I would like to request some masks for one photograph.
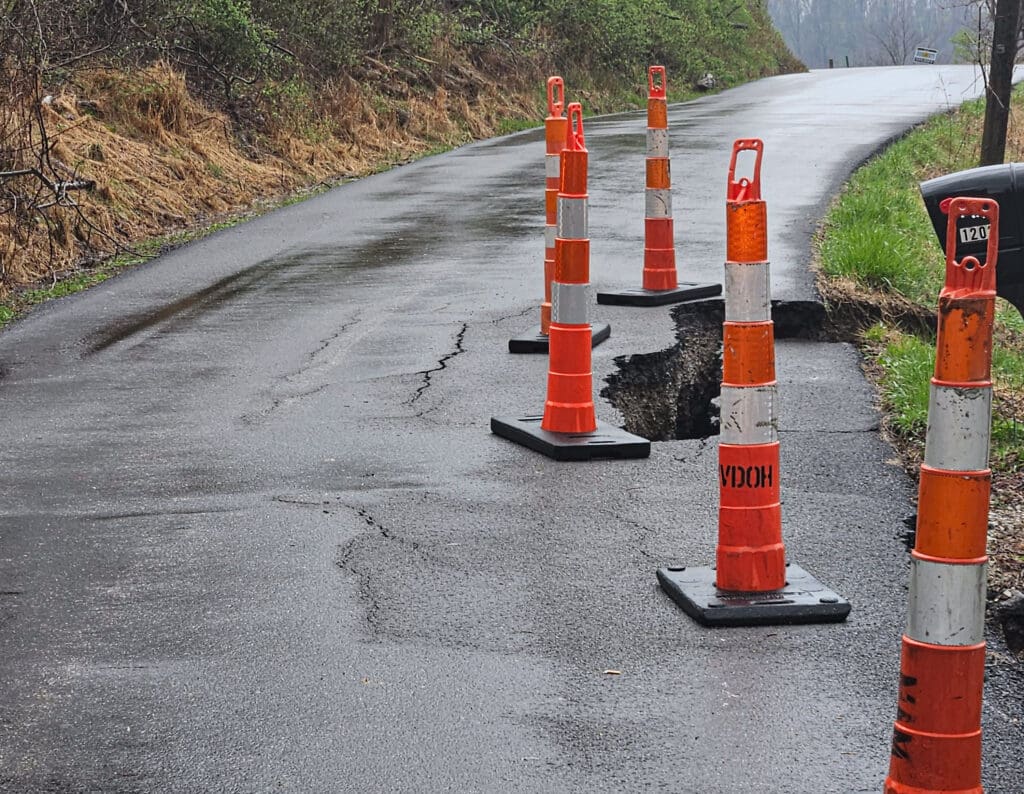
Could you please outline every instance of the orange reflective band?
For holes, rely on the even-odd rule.
[[[589,263],[590,241],[585,239],[580,240],[576,239],[568,240],[557,238],[556,243],[555,269],[554,280],[564,283],[589,283]]]
[[[781,529],[781,503],[753,507],[737,507],[719,506],[719,527],[718,544],[732,549],[743,549],[782,548]]]
[[[716,587],[724,591],[762,592],[780,589],[785,586],[785,549],[781,539],[776,542],[758,545],[730,544],[720,540],[716,550]],[[719,512],[720,536],[735,534],[733,528],[748,530],[753,523],[761,523],[768,527],[781,526],[780,508],[775,506],[770,508],[752,509],[721,508]]]
[[[902,640],[898,710],[894,729],[889,777],[886,782],[886,791],[945,792],[981,792],[981,715],[985,657],[985,644],[959,647],[928,645],[904,636]]]
[[[666,189],[670,188],[670,160],[667,158],[646,158],[646,187],[656,189]]]
[[[767,216],[766,203],[761,201],[738,203],[727,203],[726,219],[727,223],[727,261],[742,263],[760,262],[767,260]]]
[[[561,160],[561,194],[576,197],[587,196],[587,180],[588,154],[586,150],[578,151],[571,151],[567,149],[562,151]]]
[[[667,115],[667,104],[665,99],[649,99],[648,102],[647,126],[651,128],[667,128],[668,124]]]
[[[672,218],[647,218],[644,223],[645,233],[645,247],[653,249],[674,249],[674,226]]]
[[[545,204],[546,222],[550,225],[557,223],[557,205],[558,189],[547,189],[545,192]]]
[[[676,269],[674,252],[670,251],[658,252],[645,252],[645,262],[642,279],[642,285],[643,289],[655,291],[675,289],[678,285],[678,278]],[[655,261],[653,257],[655,253],[666,255],[662,261]],[[649,259],[648,254],[652,255]]]
[[[785,557],[781,528],[781,506],[779,500],[779,443],[747,445],[720,444],[718,473],[720,497],[716,585],[723,590],[762,591],[782,588],[785,582]]]
[[[557,335],[559,344],[551,349],[549,361],[549,369],[553,372],[568,374],[589,374],[591,370],[591,327],[587,325],[568,325],[552,321],[550,331],[553,336]]]
[[[654,270],[675,269],[675,251],[672,249],[657,249],[647,248],[644,252],[644,266],[645,270]]]
[[[972,472],[949,472],[922,465],[920,473],[917,528],[915,549],[922,554],[946,560],[972,560],[985,556],[991,477],[990,471]]]
[[[675,269],[675,252],[671,249],[653,249],[649,248],[644,250],[644,266],[645,270],[652,270]]]
[[[780,499],[779,466],[779,442],[748,445],[720,444],[718,474],[721,506],[726,507],[753,507],[777,504]]]
[[[554,257],[554,249],[549,249],[551,254],[549,258],[546,253],[544,264],[544,299],[541,305],[541,335],[548,335],[551,321],[552,304],[551,285],[554,275],[555,264]]]
[[[747,323],[724,322],[723,327],[723,385],[740,386],[757,386],[775,382],[773,322]]]
[[[994,315],[994,298],[952,298],[947,294],[941,294],[939,304],[938,331],[936,354],[935,379],[941,383],[951,385],[986,385],[990,383],[991,372],[992,327]]]
[[[596,429],[596,418],[592,396],[591,349],[591,330],[589,325],[579,326],[568,326],[552,322],[549,329],[549,367],[546,404],[541,428],[550,432],[571,433],[591,432]]]
[[[560,154],[565,147],[566,138],[568,126],[568,119],[564,117],[553,119],[547,119],[545,125],[546,154]]]

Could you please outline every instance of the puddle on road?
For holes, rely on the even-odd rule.
[[[443,221],[425,219],[422,223],[388,237],[381,237],[351,248],[328,246],[304,249],[260,262],[163,306],[121,318],[85,340],[86,356],[99,353],[116,344],[152,329],[168,332],[180,330],[244,297],[260,294],[259,311],[267,312],[266,304],[298,300],[321,303],[333,300],[334,291],[348,286],[352,271],[368,271],[406,262],[435,250],[440,243],[450,239],[450,230]]]

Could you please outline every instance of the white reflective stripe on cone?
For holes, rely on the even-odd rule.
[[[774,414],[776,399],[776,386],[772,384],[747,387],[722,386],[720,398],[720,444],[739,445],[768,444],[778,440],[777,423]]]
[[[545,160],[545,166],[546,178],[551,179],[556,179],[560,178],[560,154],[547,154]]]
[[[647,158],[669,158],[669,134],[667,129],[659,128],[647,128],[646,151]]]
[[[557,233],[557,227],[554,225],[545,225],[545,247],[552,250],[555,246],[555,241]]]
[[[585,325],[589,323],[588,315],[589,299],[587,284],[569,284],[553,281],[551,286],[552,298],[552,322],[570,325]]]
[[[586,198],[574,198],[559,196],[557,207],[557,237],[564,239],[588,239],[588,202]]]
[[[724,291],[725,295],[725,320],[732,322],[762,322],[771,320],[770,293],[770,268],[768,262],[746,263],[727,262],[725,266]]]
[[[935,645],[954,646],[968,646],[980,643],[985,639],[984,626],[987,564],[948,564],[912,558],[910,581],[909,612],[906,634],[910,639]]]
[[[992,401],[992,387],[965,388],[939,385],[931,383],[924,463],[933,468],[952,471],[980,471],[988,468]]]
[[[646,188],[645,193],[645,217],[651,219],[672,218],[672,198],[670,189],[652,188]]]

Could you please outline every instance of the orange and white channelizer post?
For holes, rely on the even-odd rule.
[[[645,235],[643,287],[648,290],[671,290],[678,286],[676,269],[671,186],[666,84],[666,75],[664,66],[651,66],[649,70],[649,84],[646,167],[645,212]]]
[[[946,281],[939,298],[936,364],[931,384],[925,453],[920,475],[916,541],[911,556],[908,622],[902,641],[899,694],[886,794],[928,794],[932,792],[981,793],[981,718],[985,655],[984,627],[987,559],[986,548],[991,473],[988,465],[992,398],[991,359],[999,233],[997,203],[990,199],[956,198],[949,203],[946,249]],[[988,249],[984,261],[970,255],[957,262],[955,256],[961,220],[975,226],[988,222]]]
[[[560,186],[557,198],[557,226],[555,238],[555,261],[551,290],[552,306],[549,330],[549,368],[544,416],[513,419],[492,418],[492,432],[523,444],[557,459],[578,460],[600,457],[647,457],[650,450],[650,441],[597,423],[594,403],[591,364],[591,327],[589,321],[589,262],[590,252],[587,174],[588,162],[581,104],[573,103],[568,106],[567,140],[560,159]]]
[[[551,282],[554,277],[555,259],[555,241],[557,226],[557,203],[560,186],[560,167],[561,153],[567,141],[568,118],[563,114],[564,102],[564,85],[561,77],[553,76],[548,79],[547,90],[549,114],[545,121],[545,138],[546,144],[545,167],[545,212],[544,299],[541,305],[541,335],[548,335],[551,317]]]
[[[514,337],[509,342],[509,351],[513,353],[548,353],[551,312],[551,283],[554,276],[555,260],[555,242],[557,226],[557,204],[560,185],[560,167],[561,153],[566,144],[567,138],[568,117],[564,114],[564,82],[560,76],[550,76],[547,82],[548,115],[545,120],[545,242],[544,265],[544,296],[540,309],[540,326],[537,332]],[[610,326],[606,323],[592,324],[592,345],[595,346],[610,336]]]
[[[648,74],[649,89],[646,138],[646,169],[643,278],[642,288],[611,292],[598,292],[597,299],[601,304],[655,306],[721,294],[721,284],[680,284],[677,275],[672,204],[671,168],[669,149],[666,70],[664,66],[650,66]]]
[[[551,285],[552,303],[552,318],[550,326],[548,393],[542,425],[543,430],[561,433],[587,433],[596,430],[591,367],[591,331],[588,315],[589,260],[590,252],[587,181],[588,153],[585,144],[581,104],[570,104],[567,142],[561,157],[561,184],[557,198],[557,219],[555,266]]]
[[[779,469],[779,444],[775,411],[777,396],[774,353],[774,326],[771,318],[766,203],[760,196],[760,168],[764,143],[755,139],[738,141],[734,144],[727,190],[727,259],[725,265],[725,316],[723,336],[719,462],[720,503],[716,585],[720,590],[758,592],[776,590],[786,585],[785,552],[782,540]],[[735,180],[736,159],[741,151],[751,151],[756,155],[752,179]]]
[[[776,411],[777,392],[767,250],[767,211],[760,193],[760,171],[764,145],[759,139],[740,139],[734,144],[727,186],[727,260],[725,264],[725,319],[723,327],[723,376],[720,400],[721,414],[718,477],[720,496],[717,568],[670,568],[657,571],[663,588],[689,614],[705,625],[740,625],[837,621],[845,618],[851,607],[797,566],[786,564],[781,525],[779,446]],[[743,151],[754,154],[753,176],[736,180],[737,158]]]

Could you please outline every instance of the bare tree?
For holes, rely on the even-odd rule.
[[[980,165],[1000,164],[1004,160],[1013,72],[1020,34],[1022,0],[997,0],[995,9],[989,74],[986,83],[986,108],[981,148]]]
[[[916,4],[911,0],[890,0],[881,6],[881,10],[873,14],[868,24],[869,33],[879,44],[892,65],[900,65],[905,63],[921,37],[916,21]]]

